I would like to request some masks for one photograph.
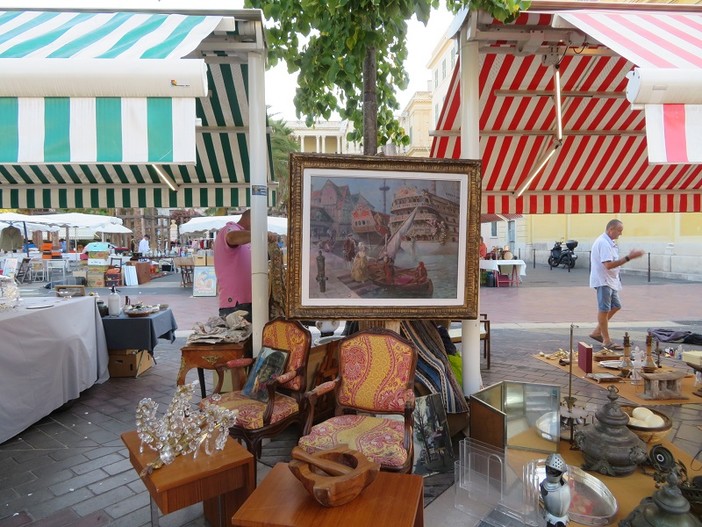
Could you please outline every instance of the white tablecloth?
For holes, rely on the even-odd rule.
[[[23,299],[19,307],[0,313],[0,443],[5,442],[68,401],[77,398],[81,392],[94,384],[103,382],[109,378],[108,367],[109,358],[102,322],[93,296],[68,299],[47,298]],[[51,305],[40,309],[27,309],[38,305]]]
[[[526,276],[526,263],[521,260],[491,260],[479,259],[479,265],[480,269],[490,270],[494,271],[498,271],[501,266],[509,265],[513,265],[518,266],[518,271],[520,276]]]

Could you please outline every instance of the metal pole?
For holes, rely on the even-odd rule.
[[[533,253],[533,267],[535,270],[536,264],[536,249],[534,248],[532,249]]]
[[[649,284],[651,281],[651,254],[649,251],[647,254],[648,264],[647,262],[648,269],[647,274]]]

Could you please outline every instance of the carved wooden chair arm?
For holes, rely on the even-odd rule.
[[[241,369],[250,366],[253,362],[253,358],[237,358],[239,359],[234,359],[222,364],[215,365],[214,369],[216,370],[218,378],[217,384],[213,391],[213,394],[221,393],[222,386],[224,381],[224,373],[228,370]]]
[[[231,369],[236,368],[242,368],[250,366],[253,362],[253,358],[240,358],[234,359],[229,361],[225,363],[225,366]]]
[[[316,402],[319,397],[334,390],[341,380],[337,376],[337,378],[323,383],[317,386],[313,389],[305,393],[305,397],[308,407],[308,414],[302,434],[303,436],[308,435],[313,423],[315,406],[316,406]]]

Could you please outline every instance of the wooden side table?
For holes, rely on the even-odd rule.
[[[243,505],[233,516],[231,525],[241,527],[308,527],[313,525],[317,527],[335,527],[339,525],[393,525],[393,527],[423,527],[423,480],[421,476],[415,475],[380,472],[374,482],[365,489],[359,497],[342,506],[327,508],[317,503],[290,471],[286,463],[278,463]]]
[[[164,466],[141,478],[151,496],[151,518],[152,526],[159,526],[158,508],[164,515],[202,501],[205,515],[211,526],[229,526],[232,515],[252,493],[256,485],[254,467],[255,460],[251,454],[229,436],[225,448],[210,455],[200,451],[197,458],[193,459],[192,455],[178,457],[169,465]],[[135,470],[140,473],[147,464],[156,459],[156,454],[147,447],[140,453],[140,442],[136,430],[122,433],[121,437],[129,452],[129,458]]]
[[[181,363],[177,379],[177,385],[183,385],[188,371],[194,368],[198,368],[198,377],[200,384],[202,397],[206,398],[205,382],[203,369],[207,369],[214,370],[216,366],[232,360],[251,356],[251,338],[242,343],[195,344],[193,345],[187,345],[181,348]],[[240,369],[239,378],[235,380],[239,383],[238,387],[243,387],[245,380],[245,373]]]

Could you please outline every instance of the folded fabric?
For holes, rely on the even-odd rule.
[[[649,329],[649,331],[655,339],[661,342],[684,342],[686,338],[694,334],[689,331],[679,331],[670,329],[660,328],[657,329]],[[702,335],[696,335],[701,339],[702,339]]]
[[[457,380],[452,369],[440,335],[435,324],[431,321],[417,320],[406,320],[401,322],[401,334],[415,345],[418,351],[418,361],[415,375],[416,381],[423,385],[432,393],[439,393],[447,413],[463,413],[469,411],[469,406],[464,395],[460,384]]]

